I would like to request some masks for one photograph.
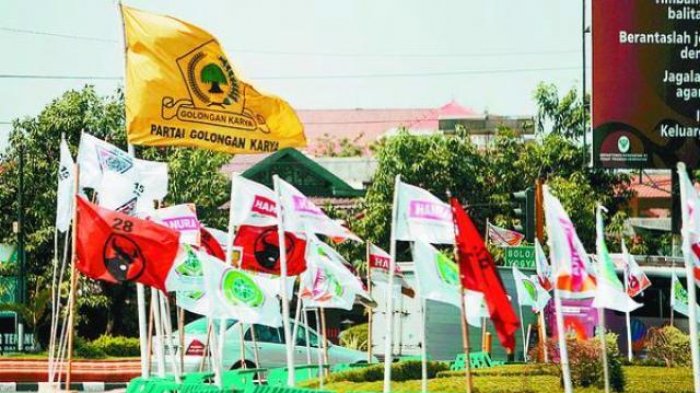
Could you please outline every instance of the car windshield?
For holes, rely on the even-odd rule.
[[[187,324],[184,329],[186,334],[199,334],[206,335],[208,330],[209,320],[206,318],[201,318]],[[227,330],[233,326],[237,321],[230,319],[226,319],[226,328]],[[217,331],[219,326],[220,320],[214,318],[213,323],[212,331]]]

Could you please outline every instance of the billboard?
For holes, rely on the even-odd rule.
[[[700,161],[700,2],[660,0],[592,0],[593,77],[592,119],[593,131],[593,158],[595,166],[611,168],[673,168],[678,161],[683,161],[691,168],[697,168]],[[697,5],[680,5],[684,3]]]

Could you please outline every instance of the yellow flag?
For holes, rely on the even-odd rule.
[[[126,117],[128,140],[131,144],[158,146],[191,146],[231,153],[261,153],[272,152],[285,147],[304,147],[306,143],[303,127],[292,107],[280,98],[262,94],[249,84],[241,80],[216,39],[204,30],[174,18],[150,13],[123,6],[122,11],[127,44],[126,63]]]

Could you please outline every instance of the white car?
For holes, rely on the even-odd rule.
[[[262,325],[253,325],[256,340],[253,344],[251,325],[239,323],[233,320],[227,320],[223,353],[223,365],[225,369],[234,369],[241,368],[242,362],[240,339],[242,327],[245,346],[244,355],[246,368],[274,368],[286,366],[286,348],[284,338],[284,331],[282,327],[274,328]],[[207,318],[200,318],[184,326],[184,372],[192,372],[199,371],[204,361],[205,369],[209,369],[206,353],[208,322]],[[294,351],[296,365],[309,364],[318,364],[318,355],[323,353],[320,347],[320,336],[312,329],[301,323],[297,330],[296,343]],[[341,363],[355,364],[367,362],[367,353],[339,346],[328,342],[328,354],[330,366]],[[172,336],[176,349],[176,360],[180,362],[179,343],[179,336],[176,331]],[[215,320],[211,335],[218,334],[219,320]],[[165,369],[170,369],[169,351],[166,350]],[[156,358],[152,356],[152,370],[157,370]],[[306,343],[307,332],[308,328],[309,347]],[[257,360],[254,350],[257,346]],[[372,362],[378,362],[373,356]],[[165,342],[166,349],[169,343]]]

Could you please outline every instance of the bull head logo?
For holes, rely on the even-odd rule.
[[[275,228],[269,228],[260,234],[256,239],[254,247],[254,253],[257,263],[262,267],[269,270],[274,270],[279,267],[279,261],[280,253],[277,229]],[[288,257],[293,254],[295,242],[293,236],[285,232],[285,239],[286,253]]]
[[[112,234],[107,240],[103,252],[103,260],[107,270],[115,280],[121,282],[134,280],[141,276],[145,267],[145,260],[141,250],[135,242],[126,236],[118,234]]]

